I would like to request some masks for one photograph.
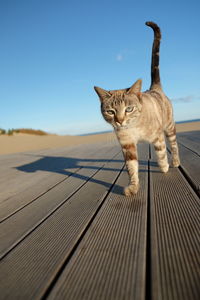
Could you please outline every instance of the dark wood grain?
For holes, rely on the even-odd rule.
[[[140,189],[137,195],[129,197],[123,196],[123,187],[129,183],[121,150],[116,141],[51,150],[45,150],[0,156],[0,248],[1,252],[0,271],[0,299],[111,299],[143,299],[163,300],[172,299],[195,300],[200,298],[200,241],[199,236],[200,214],[199,187],[200,179],[199,132],[192,132],[178,134],[181,163],[181,168],[170,168],[168,174],[163,174],[158,167],[153,150],[146,144],[141,144],[138,151],[140,163]]]

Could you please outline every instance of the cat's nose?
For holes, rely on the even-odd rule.
[[[124,120],[124,118],[120,117],[116,117],[116,122],[122,125],[122,124]]]

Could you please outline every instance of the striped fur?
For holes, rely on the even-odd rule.
[[[177,143],[176,138],[176,133],[175,124],[173,118],[173,112],[171,103],[163,91],[161,86],[159,70],[159,51],[161,35],[159,27],[154,22],[146,22],[146,25],[151,27],[154,32],[154,39],[152,51],[151,76],[151,83],[150,90],[141,93],[142,80],[137,80],[130,88],[119,90],[106,91],[95,86],[95,90],[99,96],[101,103],[101,111],[105,120],[113,126],[119,141],[121,145],[130,179],[130,185],[123,190],[127,196],[137,193],[139,187],[138,168],[137,143],[140,141],[147,141],[153,144],[157,157],[158,163],[162,172],[166,173],[169,168],[166,149],[165,136],[168,138],[171,148],[172,158],[172,164],[174,167],[178,167],[180,163]]]
[[[159,66],[159,52],[160,48],[161,32],[159,27],[155,23],[151,22],[146,22],[146,25],[152,28],[154,32],[154,38],[152,50],[152,54],[151,73],[151,87],[152,89],[154,85],[161,85],[160,81]]]

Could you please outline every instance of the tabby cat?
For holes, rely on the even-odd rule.
[[[138,167],[137,142],[141,141],[147,141],[153,144],[157,155],[157,160],[162,172],[166,173],[169,168],[164,133],[169,141],[171,147],[172,159],[172,163],[173,167],[178,167],[180,163],[177,143],[176,138],[176,133],[175,124],[173,118],[173,112],[171,103],[164,93],[161,86],[159,70],[159,52],[161,36],[161,31],[157,24],[150,22],[146,22],[146,25],[152,28],[154,32],[154,38],[152,51],[151,74],[151,85],[149,90],[141,93],[142,80],[138,80],[129,88],[118,90],[114,90],[108,91],[98,87],[94,87],[101,101],[101,111],[105,120],[113,126],[118,139],[121,145],[130,179],[130,184],[123,190],[126,196],[136,194],[139,188]]]

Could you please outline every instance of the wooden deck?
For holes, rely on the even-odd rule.
[[[171,168],[167,174],[162,174],[157,166],[154,152],[148,144],[139,144],[140,174],[140,190],[136,196],[127,198],[122,194],[123,188],[129,182],[119,144],[115,141],[107,143],[33,152],[20,153],[0,156],[0,258],[0,299],[87,299],[120,299],[189,300],[200,299],[200,237],[199,233],[200,217],[200,131],[179,134],[179,142],[181,161],[181,168]]]

